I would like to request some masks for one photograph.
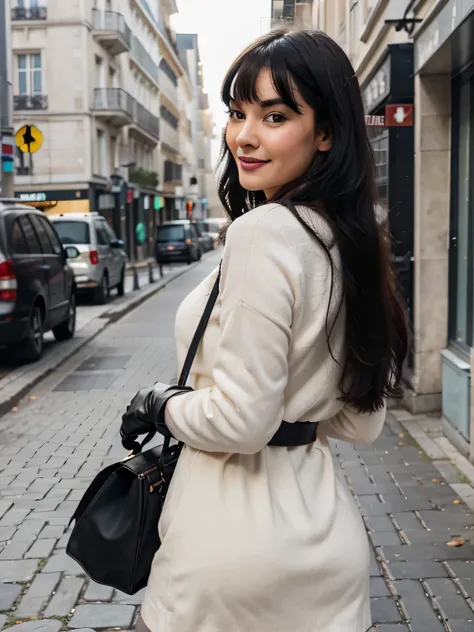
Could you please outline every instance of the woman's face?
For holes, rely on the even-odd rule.
[[[268,200],[272,198],[282,187],[304,174],[308,169],[317,151],[328,151],[331,145],[331,139],[324,136],[323,132],[317,133],[315,129],[315,112],[304,100],[299,92],[295,89],[295,97],[300,107],[300,114],[285,105],[273,86],[271,71],[264,67],[257,78],[256,89],[260,102],[248,102],[230,101],[230,117],[226,132],[227,144],[238,166],[239,180],[242,187],[250,191],[263,190]]]

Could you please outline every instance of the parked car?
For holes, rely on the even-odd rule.
[[[188,220],[178,220],[157,226],[156,233],[155,247],[156,259],[159,264],[174,261],[180,261],[190,263],[201,259],[202,252],[196,227]]]
[[[102,304],[107,302],[112,288],[117,288],[119,296],[124,295],[124,287],[127,257],[124,247],[124,242],[118,239],[104,217],[96,212],[88,213],[71,213],[49,216],[65,246],[73,245],[79,250],[79,256],[69,262],[73,270],[78,291],[92,293],[95,303]]]
[[[79,254],[76,248],[64,248],[54,227],[44,214],[30,206],[22,205],[19,201],[0,198],[0,345],[15,351],[15,357],[27,361],[39,360],[43,351],[43,333],[52,329],[56,340],[65,340],[74,337],[76,321],[76,288],[73,272],[68,263],[68,258]]]
[[[204,220],[195,220],[191,222],[196,228],[198,235],[200,245],[202,253],[208,252],[214,249],[214,240],[211,235],[207,232]]]
[[[213,240],[215,246],[219,245],[219,236],[223,226],[229,221],[224,218],[209,218],[203,221],[204,225],[204,230]]]

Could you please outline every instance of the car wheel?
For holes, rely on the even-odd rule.
[[[65,340],[70,339],[74,336],[76,325],[76,299],[75,292],[72,292],[69,304],[68,311],[68,315],[66,320],[65,320],[57,326],[53,328],[53,333],[57,341],[61,341]]]
[[[94,292],[94,300],[96,304],[106,304],[108,300],[109,296],[109,291],[108,278],[107,274],[104,273],[99,286]]]
[[[125,293],[125,267],[123,267],[121,274],[120,281],[118,285],[117,286],[117,290],[118,296],[123,296]]]
[[[23,361],[28,362],[35,362],[41,358],[43,351],[43,315],[40,305],[35,304],[32,309],[28,325],[26,338],[21,342],[21,356]]]

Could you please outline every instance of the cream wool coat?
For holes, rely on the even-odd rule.
[[[330,293],[330,266],[324,250],[287,208],[271,203],[243,215],[230,226],[224,253],[220,295],[193,367],[195,391],[169,400],[165,419],[174,436],[185,443],[158,528],[163,543],[155,557],[142,610],[143,620],[152,632],[365,632],[371,625],[369,601],[369,549],[365,528],[349,491],[336,477],[327,437],[355,443],[371,443],[379,435],[385,418],[385,409],[373,414],[360,414],[338,401],[341,366],[332,358],[327,345],[325,322]],[[180,367],[217,274],[217,269],[184,300],[176,316],[176,334]],[[281,422],[320,421],[317,440],[313,445],[289,448],[266,446]],[[335,358],[344,359],[344,309],[333,330],[331,350]],[[335,264],[335,286],[330,313],[335,316],[342,296],[337,248],[330,248]],[[306,208],[298,209],[329,245],[332,238],[325,223]]]

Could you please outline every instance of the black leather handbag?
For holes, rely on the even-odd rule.
[[[82,498],[71,519],[75,524],[66,548],[67,554],[79,563],[90,578],[99,583],[110,586],[131,595],[146,586],[153,558],[160,545],[158,525],[164,502],[182,447],[180,443],[171,445],[170,439],[165,438],[162,445],[135,455],[131,454],[122,461],[108,466],[96,476]],[[192,341],[178,383],[185,387],[192,364],[219,293],[220,271]],[[155,435],[155,431],[148,433],[141,445],[142,449]]]

